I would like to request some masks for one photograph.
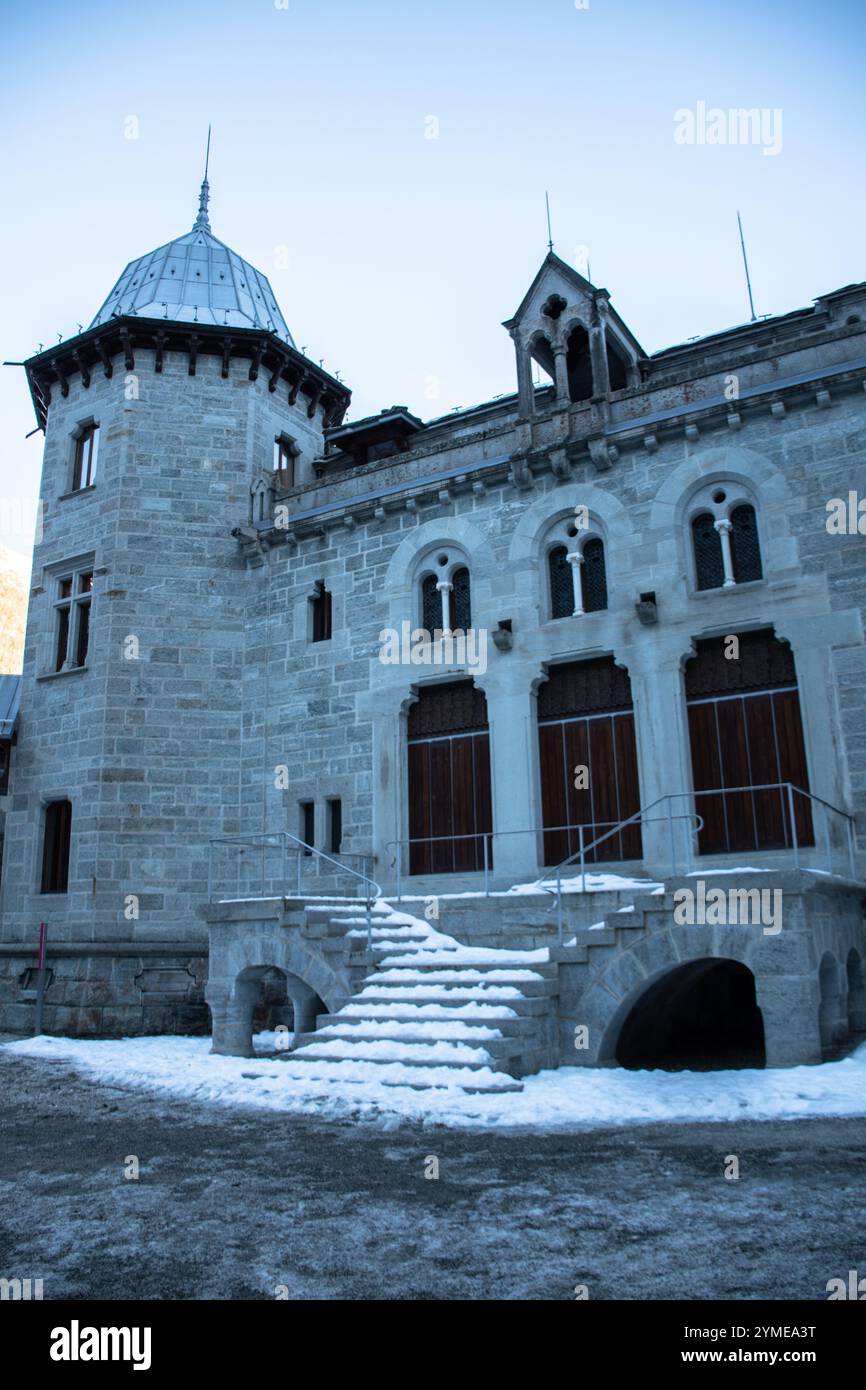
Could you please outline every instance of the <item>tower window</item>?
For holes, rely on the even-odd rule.
[[[93,569],[75,571],[57,579],[57,597],[55,601],[55,643],[53,669],[59,671],[80,668],[86,665],[90,632],[90,612],[93,584]]]
[[[72,484],[72,490],[76,491],[93,485],[95,480],[99,437],[99,426],[92,422],[82,428],[76,438]]]
[[[310,601],[312,613],[312,624],[311,641],[316,642],[331,640],[332,635],[332,594],[325,589],[324,581],[318,581],[316,585],[316,594]]]
[[[276,438],[274,445],[273,468],[275,473],[280,474],[279,481],[283,488],[293,487],[295,482],[295,465],[300,452],[294,441],[288,435],[281,435]]]
[[[41,889],[42,894],[54,893],[59,894],[67,893],[71,836],[71,803],[67,800],[49,801],[45,808]]]

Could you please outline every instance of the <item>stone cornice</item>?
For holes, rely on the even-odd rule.
[[[256,380],[260,372],[267,374],[269,390],[287,389],[291,405],[302,392],[308,399],[308,413],[311,417],[320,402],[324,408],[326,428],[341,422],[352,395],[347,387],[274,334],[255,329],[225,328],[215,325],[128,316],[95,327],[29,358],[24,364],[39,426],[45,428],[53,390],[59,387],[62,397],[68,396],[70,380],[77,376],[87,390],[96,371],[111,379],[116,356],[123,354],[125,371],[134,371],[136,352],[153,351],[155,372],[162,372],[165,352],[179,352],[187,356],[189,374],[194,376],[198,358],[207,354],[221,359],[221,375],[227,378],[231,359],[249,360],[249,380]]]
[[[758,414],[782,419],[789,408],[831,408],[835,398],[866,389],[866,357],[744,389],[736,401],[721,397],[683,405],[651,415],[554,440],[528,444],[477,462],[465,463],[433,473],[405,477],[402,481],[333,499],[302,511],[291,509],[285,526],[270,522],[256,525],[257,538],[243,537],[244,549],[257,550],[263,541],[268,544],[295,543],[304,536],[323,535],[327,529],[380,518],[392,511],[417,511],[419,505],[449,504],[455,496],[503,483],[521,490],[532,486],[536,476],[549,472],[559,479],[569,478],[572,467],[583,465],[604,472],[615,465],[621,452],[640,448],[654,453],[665,441],[685,437],[693,442],[709,431],[737,431]],[[453,450],[454,446],[404,455],[401,463],[405,467]],[[376,469],[362,470],[369,482],[374,471],[393,469],[394,459],[387,459]],[[455,442],[460,449],[473,445],[472,436]],[[518,427],[495,432],[516,438]],[[346,472],[346,481],[357,477],[357,472]],[[286,494],[297,504],[297,494]],[[315,487],[300,496],[315,494]]]

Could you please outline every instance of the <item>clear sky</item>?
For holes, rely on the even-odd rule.
[[[735,216],[743,212],[757,313],[783,313],[866,275],[864,168],[866,4],[859,0],[587,0],[488,0],[287,0],[151,0],[137,5],[108,0],[0,0],[4,303],[1,357],[18,360],[87,326],[127,261],[188,230],[195,215],[207,124],[213,122],[210,219],[215,233],[269,276],[296,342],[354,389],[350,419],[399,403],[428,418],[515,389],[513,349],[500,321],[512,315],[546,251],[544,192],[550,193],[556,251],[573,262],[587,246],[593,281],[608,288],[615,306],[648,351],[730,326],[749,317]],[[0,542],[26,554],[33,534],[25,519],[38,491],[42,437],[23,438],[35,424],[22,370],[1,370]],[[710,107],[781,110],[782,151],[768,156],[760,144],[677,144],[675,111]]]

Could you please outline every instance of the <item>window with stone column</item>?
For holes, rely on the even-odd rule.
[[[689,524],[694,581],[697,591],[732,588],[740,584],[755,582],[764,578],[756,508],[752,499],[747,496],[740,484],[715,483],[704,487],[693,499],[689,511]]]
[[[437,550],[424,564],[419,584],[421,626],[429,633],[450,633],[456,631],[466,631],[472,626],[470,571],[464,557],[453,548]]]
[[[549,538],[547,551],[548,613],[551,619],[580,616],[587,613],[606,609],[608,605],[605,551],[604,541],[593,522],[580,529],[569,517],[555,526]]]

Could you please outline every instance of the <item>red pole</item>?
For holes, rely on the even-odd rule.
[[[36,1011],[35,1035],[39,1036],[42,1032],[45,978],[45,948],[47,932],[47,924],[43,921],[40,925]]]

